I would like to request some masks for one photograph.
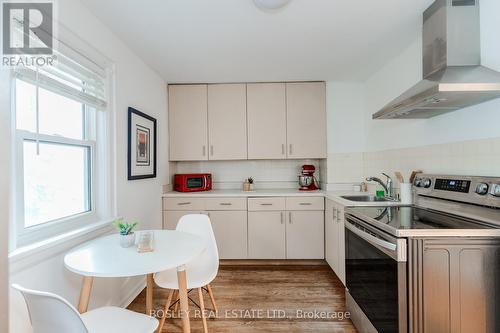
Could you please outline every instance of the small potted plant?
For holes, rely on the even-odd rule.
[[[253,191],[253,187],[254,179],[251,177],[249,177],[244,181],[243,186],[243,191]]]
[[[140,222],[135,222],[129,223],[125,222],[120,218],[121,219],[116,219],[113,223],[113,224],[117,229],[119,231],[120,245],[125,248],[129,247],[135,244],[135,234],[133,230],[139,223]]]

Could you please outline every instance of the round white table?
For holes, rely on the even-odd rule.
[[[83,280],[78,307],[80,313],[87,312],[94,277],[127,277],[147,275],[146,304],[146,314],[151,314],[153,299],[153,274],[162,271],[177,268],[181,313],[184,333],[190,332],[190,326],[188,312],[188,303],[185,265],[205,250],[206,244],[202,238],[185,232],[170,230],[154,230],[154,252],[138,253],[135,245],[129,248],[122,248],[119,243],[119,235],[117,234],[101,237],[88,242],[72,250],[65,256],[64,261],[66,268],[73,272],[83,276]]]

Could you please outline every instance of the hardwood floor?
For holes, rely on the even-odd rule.
[[[345,318],[345,303],[344,290],[341,283],[329,267],[325,265],[305,266],[231,266],[225,265],[220,267],[218,278],[211,284],[219,310],[218,317],[207,320],[209,333],[319,333],[323,332],[334,333],[355,333],[356,331],[350,320]],[[154,309],[162,309],[169,291],[159,288],[154,289]],[[167,319],[162,333],[168,332],[173,333],[182,332],[180,319]],[[145,312],[145,290],[130,304],[129,309],[140,312]],[[198,315],[191,313],[192,332],[203,332],[201,319],[198,310]],[[205,306],[211,310],[211,304],[208,294],[204,293]],[[189,296],[199,305],[197,292],[193,290]],[[315,310],[318,315],[323,311],[328,318],[313,318]],[[197,307],[190,302],[190,310],[196,311]],[[215,312],[208,312],[208,316],[214,316]],[[300,313],[307,313],[307,316],[301,316]]]

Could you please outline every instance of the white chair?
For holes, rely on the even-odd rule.
[[[30,319],[34,333],[54,333],[58,332],[77,333],[108,333],[112,332],[129,333],[153,333],[158,326],[158,320],[152,317],[116,307],[103,307],[80,314],[71,304],[61,297],[51,293],[27,289],[15,284],[11,287],[21,292],[26,302]]]
[[[201,237],[206,243],[206,250],[195,259],[190,262],[186,265],[187,281],[187,289],[197,289],[202,317],[204,332],[208,332],[205,314],[205,309],[203,297],[204,288],[208,293],[215,311],[218,312],[217,308],[210,284],[216,278],[219,266],[219,257],[215,238],[209,217],[203,214],[189,214],[182,216],[177,225],[176,230],[194,234]],[[177,273],[175,269],[171,269],[154,275],[154,281],[160,288],[171,289],[165,305],[165,315],[171,306],[171,300],[177,301],[177,296],[174,298],[174,291],[178,296],[178,284]],[[162,330],[166,316],[164,315],[160,321],[159,332]]]

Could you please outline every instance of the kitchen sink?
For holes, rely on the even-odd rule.
[[[388,198],[372,196],[370,196],[372,195],[354,195],[350,196],[341,196],[341,198],[351,201],[360,202],[383,202],[394,201]]]

